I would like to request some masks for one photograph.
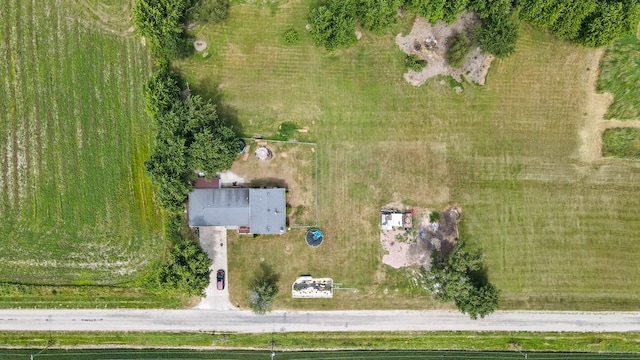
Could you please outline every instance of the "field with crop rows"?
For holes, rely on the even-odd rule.
[[[418,308],[435,306],[426,299],[413,270],[394,270],[381,263],[382,251],[379,241],[379,207],[392,200],[439,210],[452,203],[463,209],[462,235],[469,241],[484,248],[489,279],[501,290],[502,309],[637,309],[640,305],[640,267],[636,266],[640,247],[640,173],[637,166],[611,158],[588,162],[580,158],[581,132],[589,115],[588,95],[596,90],[591,80],[597,70],[598,52],[562,42],[525,25],[514,56],[493,62],[485,87],[463,84],[459,95],[446,79],[434,79],[418,89],[403,81],[404,57],[394,42],[395,34],[409,31],[412,19],[405,19],[394,31],[379,37],[367,33],[351,48],[328,52],[313,45],[305,29],[309,6],[307,2],[285,1],[274,7],[257,4],[232,6],[229,19],[221,26],[197,28],[194,34],[210,43],[207,59],[197,54],[191,60],[178,63],[196,91],[223,99],[241,121],[246,136],[272,136],[281,122],[292,121],[310,130],[296,138],[318,143],[319,225],[325,232],[325,242],[318,250],[306,247],[298,231],[277,238],[237,239],[232,236],[229,246],[230,291],[237,304],[244,304],[246,279],[261,260],[273,262],[282,274],[283,290],[278,299],[280,306],[307,308]],[[309,273],[315,276],[329,276],[349,290],[336,292],[336,299],[312,301],[291,299],[288,287],[297,275]],[[300,43],[287,47],[281,35],[293,26],[300,34]]]
[[[116,284],[135,279],[163,249],[163,222],[153,201],[149,182],[144,172],[143,163],[148,156],[152,142],[150,123],[142,111],[142,85],[150,72],[150,60],[139,40],[117,36],[102,29],[95,30],[72,1],[9,0],[0,2],[0,162],[0,281],[43,284]]]

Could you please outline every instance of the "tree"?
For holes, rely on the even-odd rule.
[[[496,310],[498,305],[498,292],[493,285],[489,283],[482,271],[482,252],[478,249],[469,248],[465,241],[459,240],[450,254],[444,255],[434,251],[432,265],[427,275],[427,284],[434,291],[436,298],[442,301],[454,301],[457,307],[461,312],[469,314],[472,319],[485,316]]]
[[[250,285],[250,294],[247,300],[249,307],[257,314],[264,314],[270,310],[279,291],[278,282],[280,277],[271,266],[263,262],[261,262],[253,280]]]
[[[356,40],[354,28],[356,20],[356,5],[355,0],[330,0],[326,5],[322,5],[316,8],[312,9],[309,15],[310,23],[310,34],[314,42],[318,45],[323,46],[329,50],[333,50],[340,47],[345,47],[355,42]]]
[[[504,14],[502,15],[493,15],[483,20],[483,25],[476,28],[473,37],[474,42],[485,52],[490,53],[498,57],[506,57],[514,52],[517,40],[519,36],[519,23],[515,15],[511,14]]]
[[[439,20],[445,18],[445,6],[448,0],[408,0],[407,3],[408,8],[423,17],[433,24],[435,24]]]
[[[625,36],[637,27],[637,17],[635,21],[635,28],[629,29],[629,15],[633,13],[634,7],[629,7],[621,2],[614,2],[608,3],[604,2],[600,2],[597,6],[591,17],[586,20],[583,24],[580,40],[584,45],[592,47],[597,47],[611,44],[615,40]]]
[[[146,37],[154,54],[158,57],[163,58],[170,58],[179,57],[185,51],[184,30],[183,24],[186,10],[191,0],[138,0],[135,3],[132,13],[133,22],[140,34]]]
[[[446,54],[446,59],[448,63],[451,67],[457,68],[463,65],[468,56],[472,49],[471,43],[465,33],[460,33],[451,38],[449,48]]]
[[[205,23],[213,24],[220,23],[228,17],[229,9],[229,0],[195,0],[192,8],[188,10],[189,14],[190,20]]]
[[[359,20],[364,28],[376,33],[382,33],[391,27],[395,23],[398,10],[402,4],[402,0],[358,0],[356,13]]]
[[[185,223],[183,215],[178,215],[171,218],[168,225],[167,236],[172,242],[165,259],[155,267],[147,281],[149,285],[157,287],[171,292],[175,291],[193,296],[202,296],[210,281],[210,268],[212,261],[202,249],[195,236]]]
[[[160,60],[156,66],[156,70],[153,75],[145,84],[143,92],[145,101],[145,110],[150,117],[154,119],[161,114],[168,112],[180,99],[179,77],[170,69],[169,64],[166,60]]]

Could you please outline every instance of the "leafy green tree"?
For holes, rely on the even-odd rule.
[[[437,299],[444,301],[454,301],[457,307],[461,312],[469,314],[472,319],[485,316],[496,310],[498,305],[498,291],[481,275],[482,263],[482,252],[478,249],[469,248],[464,241],[459,240],[450,254],[444,256],[434,251],[432,265],[427,275],[427,283],[434,292]]]
[[[145,110],[150,117],[154,119],[159,115],[168,112],[180,99],[179,77],[170,69],[169,64],[166,60],[162,60],[157,63],[156,69],[153,75],[146,83],[144,87]]]
[[[600,2],[592,15],[583,25],[580,40],[585,46],[597,47],[611,44],[615,40],[623,37],[631,32],[628,24],[629,18],[629,12],[635,8],[626,6],[621,2]],[[637,27],[637,20],[634,25]]]
[[[483,20],[483,25],[476,28],[473,37],[474,42],[485,52],[490,53],[498,57],[505,57],[513,53],[519,36],[519,22],[515,15],[511,14],[505,14],[501,15],[493,15]]]
[[[356,41],[355,33],[356,13],[356,4],[355,0],[330,0],[326,5],[322,5],[311,10],[309,15],[310,23],[310,34],[314,42],[319,46],[323,46],[329,50],[333,50],[340,47],[345,47],[350,45]]]
[[[376,33],[382,33],[391,27],[395,23],[398,10],[402,4],[403,0],[358,0],[357,9],[357,16],[364,28]]]
[[[587,18],[595,11],[597,5],[596,0],[584,0],[580,1],[570,1],[565,3],[564,12],[550,28],[553,33],[561,39],[575,40],[578,36],[583,22]]]
[[[189,169],[186,155],[187,149],[184,138],[175,137],[172,132],[161,132],[156,135],[156,141],[153,152],[148,160],[146,161],[145,166],[153,182],[159,187],[158,198],[160,205],[166,210],[170,212],[177,213],[182,212],[185,199],[192,189]]]
[[[410,10],[425,18],[434,25],[438,20],[445,18],[445,7],[448,0],[408,0],[407,5]]]
[[[162,58],[171,58],[179,56],[185,51],[184,30],[183,24],[186,10],[191,0],[138,0],[135,3],[132,13],[133,22],[140,34],[146,37],[155,55]]]
[[[276,296],[279,291],[278,282],[280,278],[280,274],[276,273],[272,266],[262,262],[250,285],[250,294],[247,300],[248,306],[257,314],[264,314],[270,311]]]
[[[470,41],[466,34],[460,33],[451,38],[449,48],[446,54],[446,59],[448,64],[452,67],[457,68],[463,65],[472,49],[472,46]]]
[[[469,0],[468,9],[476,12],[481,19],[485,19],[494,16],[504,16],[511,13],[512,9],[511,0]]]
[[[194,0],[194,3],[188,11],[189,19],[196,22],[214,24],[220,23],[228,17],[229,9],[229,0]]]

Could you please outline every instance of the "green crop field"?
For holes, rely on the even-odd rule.
[[[193,90],[222,100],[239,120],[246,136],[272,136],[281,122],[292,121],[310,129],[296,138],[318,142],[319,225],[325,232],[326,241],[318,250],[304,246],[301,230],[280,237],[248,238],[229,237],[230,291],[237,305],[244,304],[247,281],[260,259],[275,264],[283,276],[277,306],[300,308],[413,308],[434,307],[417,285],[414,270],[394,270],[381,263],[382,251],[379,240],[379,208],[392,199],[437,210],[454,203],[463,208],[462,237],[484,248],[489,279],[501,290],[502,309],[637,309],[640,305],[640,267],[636,266],[640,245],[640,173],[635,166],[612,159],[601,159],[593,163],[580,160],[580,132],[588,115],[586,96],[596,90],[589,80],[597,70],[598,52],[561,41],[525,25],[514,56],[493,62],[485,87],[464,84],[462,94],[457,94],[446,79],[434,79],[418,89],[403,81],[404,55],[394,43],[395,34],[410,30],[411,20],[406,18],[393,32],[380,37],[367,34],[353,47],[330,53],[313,45],[304,27],[310,2],[284,1],[268,6],[246,2],[232,6],[229,18],[221,26],[197,28],[194,35],[209,42],[208,57],[198,55],[176,64],[190,82]],[[297,275],[329,276],[349,290],[336,291],[335,300],[291,300],[289,286]],[[292,26],[301,34],[299,44],[285,46],[281,35]]]
[[[634,354],[610,354],[604,353],[596,354],[574,353],[529,353],[525,354],[517,351],[503,352],[447,351],[392,351],[306,351],[278,352],[274,353],[273,359],[297,360],[310,359],[366,359],[389,360],[430,359],[465,360],[470,359],[496,360],[500,359],[507,360],[531,359],[546,360],[558,360],[591,359],[595,360],[640,359],[640,355]],[[130,349],[96,349],[94,350],[51,350],[43,352],[39,357],[53,360],[62,359],[80,360],[85,359],[173,359],[242,359],[250,360],[271,358],[271,352],[267,351],[191,350],[152,350]],[[28,359],[30,354],[38,353],[38,349],[30,350],[0,350],[0,356],[6,359]]]
[[[0,165],[2,169],[0,180],[0,282],[57,285],[116,285],[137,279],[164,249],[164,221],[153,201],[153,195],[142,165],[149,153],[153,134],[149,120],[142,111],[142,85],[150,72],[152,62],[138,39],[115,35],[83,17],[86,4],[59,0],[41,1],[12,0],[0,2]],[[3,306],[31,306],[21,303],[22,296],[45,296],[39,292],[47,292],[51,302],[57,302],[55,292],[68,292],[89,302],[96,301],[90,289],[36,288],[28,290],[13,286],[3,286]],[[115,302],[127,296],[117,289],[110,301]]]

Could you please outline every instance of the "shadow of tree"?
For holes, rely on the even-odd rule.
[[[231,127],[239,137],[245,136],[243,127],[238,118],[238,114],[237,109],[225,103],[224,93],[220,90],[220,82],[210,77],[205,77],[196,85],[192,87],[193,93],[200,95],[206,100],[211,101],[216,107],[217,112],[220,119],[223,123]]]

